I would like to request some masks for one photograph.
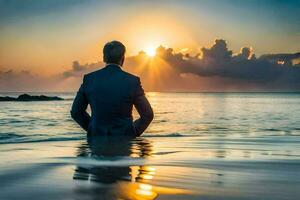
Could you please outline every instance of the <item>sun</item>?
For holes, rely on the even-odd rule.
[[[156,50],[154,46],[149,46],[145,48],[145,53],[150,57],[154,57],[156,54]]]

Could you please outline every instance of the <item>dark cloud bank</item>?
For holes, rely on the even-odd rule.
[[[257,58],[250,47],[243,47],[239,53],[235,54],[228,48],[225,40],[217,39],[212,47],[208,48],[202,48],[200,54],[192,56],[188,54],[176,53],[170,48],[166,48],[161,46],[157,48],[157,53],[156,57],[151,59],[141,52],[137,56],[127,57],[125,69],[140,76],[145,86],[146,90],[161,91],[300,91],[300,53],[290,54],[269,54],[263,55]],[[26,71],[19,72],[7,71],[0,71],[0,91],[41,90],[54,90],[58,91],[67,90],[76,90],[80,83],[83,74],[93,71],[103,66],[103,62],[81,65],[78,61],[74,61],[71,69],[60,74],[54,77],[43,78]],[[152,60],[160,60],[164,63],[169,66],[170,70],[160,70],[161,72],[153,77],[151,70],[151,63],[159,63]],[[139,66],[143,65],[142,71]],[[161,66],[154,66],[159,69]]]
[[[300,58],[300,53],[290,54],[275,54],[263,55],[258,58],[252,53],[252,49],[244,46],[238,54],[233,54],[233,52],[227,48],[227,44],[225,40],[220,39],[215,41],[215,44],[210,48],[202,48],[202,53],[200,58],[199,55],[192,57],[187,54],[175,53],[171,48],[167,49],[163,47],[159,47],[157,50],[157,54],[164,60],[169,63],[181,73],[187,73],[194,74],[201,77],[216,77],[229,80],[237,84],[241,83],[246,84],[255,84],[259,89],[290,90],[300,90],[300,63],[296,64]]]

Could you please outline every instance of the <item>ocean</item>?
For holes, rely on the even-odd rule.
[[[300,199],[300,93],[153,93],[146,93],[155,114],[152,124],[141,137],[131,141],[124,141],[117,139],[106,138],[91,142],[86,140],[86,135],[70,117],[70,109],[75,93],[37,93],[66,98],[64,101],[32,102],[0,102],[0,199],[29,199],[39,195],[39,199],[183,199]],[[17,96],[19,93],[0,93],[0,96]],[[135,111],[134,118],[138,117]]]

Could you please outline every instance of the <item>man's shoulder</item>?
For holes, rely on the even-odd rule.
[[[83,75],[83,80],[86,81],[90,82],[91,81],[96,77],[100,75],[101,77],[100,73],[101,75],[103,71],[103,68],[99,69],[95,71],[93,71]]]
[[[85,79],[86,78],[89,78],[94,76],[103,70],[103,68],[95,71],[89,72],[91,73],[84,74]]]
[[[140,80],[140,78],[139,77],[135,75],[130,73],[123,70],[122,69],[122,73],[129,78],[135,80]]]

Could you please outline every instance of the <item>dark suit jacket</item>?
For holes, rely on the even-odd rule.
[[[122,70],[118,65],[110,64],[102,69],[88,74],[84,76],[82,85],[78,91],[72,106],[71,113],[72,118],[85,130],[87,131],[88,135],[93,135],[140,136],[149,125],[153,118],[153,112],[151,106],[146,98],[139,78]],[[133,122],[132,111],[133,105],[135,106],[140,116],[141,117]],[[91,106],[91,117],[86,111],[88,104]]]

